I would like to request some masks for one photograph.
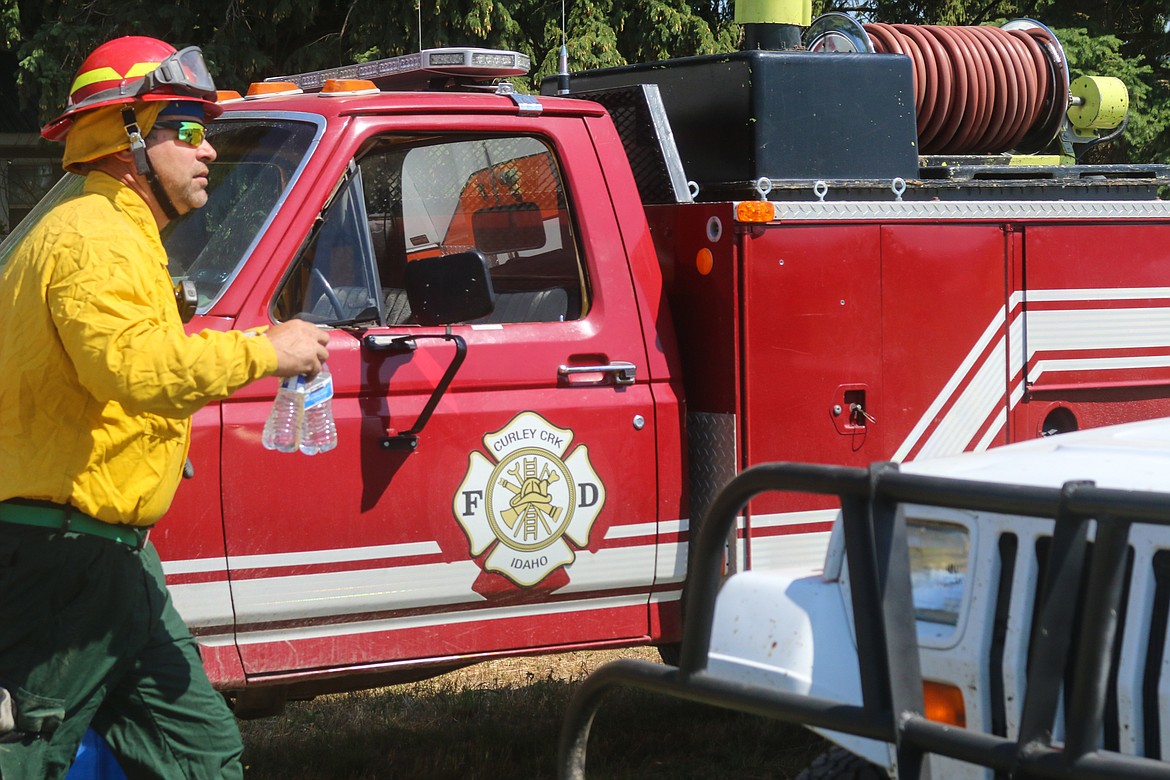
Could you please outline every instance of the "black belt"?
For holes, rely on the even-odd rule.
[[[107,523],[84,514],[70,506],[25,499],[9,499],[0,503],[0,522],[53,529],[68,532],[90,535],[117,542],[132,548],[141,549],[145,545],[150,527]]]

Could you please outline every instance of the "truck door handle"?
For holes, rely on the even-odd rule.
[[[595,365],[560,365],[558,369],[559,378],[569,382],[574,375],[589,374],[598,374],[612,376],[614,383],[618,385],[633,385],[636,380],[636,366],[630,362],[622,361],[614,361],[607,364]]]

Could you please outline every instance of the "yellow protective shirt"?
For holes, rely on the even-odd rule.
[[[60,204],[44,216],[12,256],[0,279],[0,500],[19,497],[67,503],[104,522],[151,525],[167,511],[178,486],[189,443],[190,416],[209,401],[225,398],[243,385],[276,371],[276,352],[267,338],[238,332],[205,331],[188,337],[180,318],[157,225],[146,203],[132,190],[102,172],[89,173],[83,195]]]

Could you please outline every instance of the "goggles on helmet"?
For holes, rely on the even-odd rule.
[[[216,87],[204,60],[200,49],[196,46],[189,46],[167,57],[151,72],[145,75],[134,95],[140,96],[163,89],[167,89],[173,92],[185,92],[193,96],[214,100],[216,95]]]

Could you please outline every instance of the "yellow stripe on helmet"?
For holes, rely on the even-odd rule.
[[[160,62],[144,62],[133,65],[126,75],[126,79],[135,78],[139,78],[145,76],[159,67]]]
[[[132,66],[124,77],[112,68],[107,66],[102,67],[78,74],[70,90],[70,95],[80,89],[95,83],[110,81],[120,81],[124,79],[139,78],[153,71],[159,66],[160,62],[141,62]]]

